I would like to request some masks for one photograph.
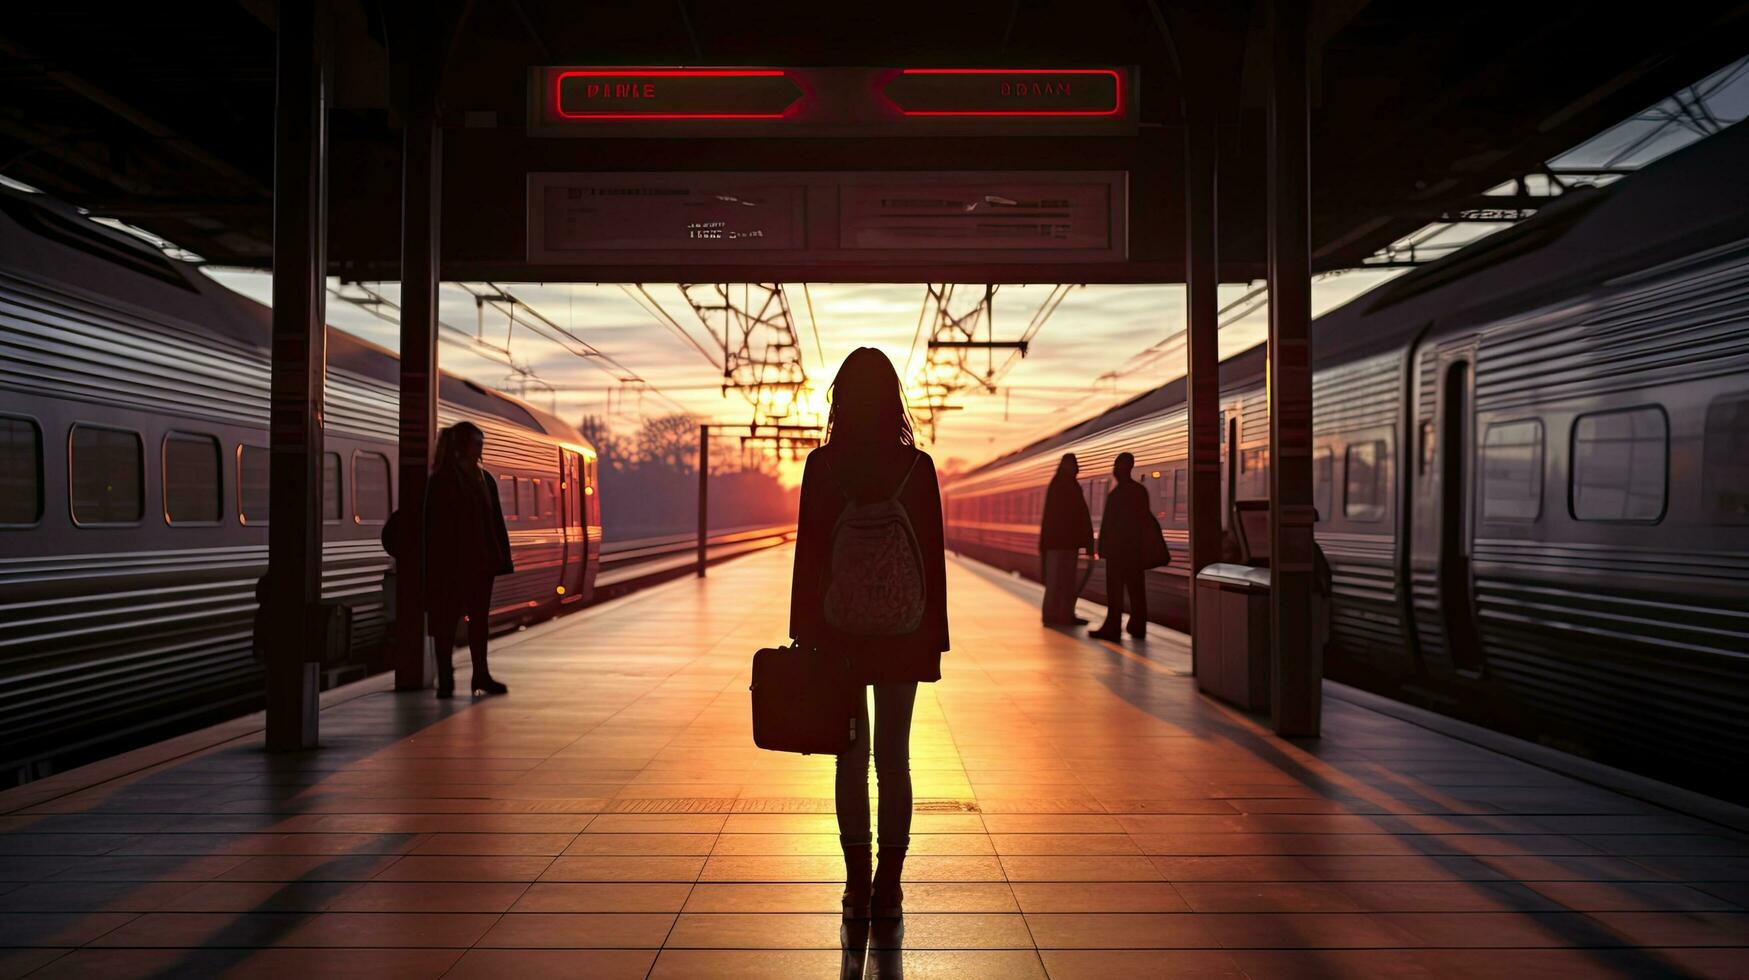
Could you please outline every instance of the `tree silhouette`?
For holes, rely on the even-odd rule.
[[[696,526],[697,463],[699,423],[691,416],[673,415],[642,418],[635,434],[618,433],[604,416],[585,416],[577,426],[597,451],[604,539],[621,541],[690,531]],[[761,450],[743,450],[732,435],[713,443],[711,458],[711,526],[717,529],[794,521],[797,492],[780,484],[776,462]]]
[[[695,473],[699,446],[698,423],[689,416],[670,415],[644,419],[636,438],[637,457],[640,464],[654,464],[668,469],[678,474]]]
[[[614,431],[603,416],[587,415],[580,422],[578,427],[581,433],[596,450],[598,455],[598,469],[604,471],[609,469],[622,470],[635,464],[631,442]]]

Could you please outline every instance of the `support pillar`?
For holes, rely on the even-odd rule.
[[[424,556],[424,505],[437,427],[438,385],[438,296],[440,257],[442,133],[438,123],[437,89],[439,80],[437,43],[416,38],[408,72],[403,158],[399,389],[399,528],[395,653],[396,689],[419,690],[431,685],[434,666],[429,644],[423,588]]]
[[[707,558],[709,448],[710,425],[701,425],[699,436],[697,508],[697,577],[702,578],[706,576]]]
[[[1271,74],[1268,89],[1267,119],[1269,339],[1268,372],[1271,592],[1271,722],[1279,735],[1318,736],[1321,718],[1322,651],[1316,646],[1312,604],[1313,576],[1312,410],[1310,324],[1309,110],[1306,7],[1301,0],[1271,0],[1270,11]]]
[[[325,102],[328,66],[324,4],[319,0],[283,0],[278,9],[276,88],[270,430],[270,486],[268,585],[266,603],[266,745],[271,752],[309,749],[317,745],[319,676],[323,637],[312,626],[321,593],[323,414],[325,372],[326,160]]]
[[[1193,674],[1198,662],[1195,621],[1197,602],[1195,576],[1201,569],[1219,560],[1221,548],[1221,507],[1219,397],[1217,214],[1218,130],[1212,110],[1194,109],[1187,120],[1185,170],[1187,380],[1189,420],[1188,448],[1190,580]]]

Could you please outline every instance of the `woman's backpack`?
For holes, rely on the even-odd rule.
[[[897,488],[885,499],[861,505],[839,484],[847,502],[833,529],[823,613],[827,624],[844,633],[873,636],[908,634],[922,625],[926,602],[922,556],[909,516],[899,499],[917,463],[915,457]]]

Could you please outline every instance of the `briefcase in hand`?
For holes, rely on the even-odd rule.
[[[856,699],[863,696],[862,688],[852,683],[847,659],[793,645],[781,648],[759,650],[753,658],[751,689],[753,734],[756,745],[763,749],[810,754],[840,754],[856,741],[857,709]]]

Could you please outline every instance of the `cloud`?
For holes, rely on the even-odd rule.
[[[605,414],[630,427],[641,415],[673,412],[677,404],[702,418],[741,423],[752,417],[749,403],[737,393],[721,391],[720,338],[712,338],[673,283],[645,287],[662,310],[715,355],[709,360],[617,284],[521,283],[504,286],[550,321],[604,352],[614,363],[581,357],[489,305],[482,307],[460,286],[446,284],[440,292],[440,318],[447,326],[439,358],[444,368],[489,386],[518,391],[518,372],[505,363],[506,357],[558,391],[529,382],[521,389],[528,400],[574,421],[585,414]],[[996,395],[967,390],[953,399],[962,409],[942,417],[934,453],[975,463],[1048,434],[1182,374],[1183,349],[1167,342],[1161,355],[1139,362],[1135,355],[1183,333],[1184,289],[1175,285],[1090,285],[1073,289],[1033,339],[1026,357],[1013,364]],[[926,354],[918,335],[918,315],[926,292],[922,284],[816,284],[807,287],[817,321],[811,323],[799,285],[787,290],[805,368],[816,390],[822,393],[845,356],[858,346],[875,346],[915,376]],[[995,338],[1018,339],[1053,287],[1039,284],[1002,286],[995,296]],[[330,323],[395,351],[399,328],[354,305],[330,299]],[[1395,270],[1366,270],[1313,282],[1314,309],[1323,312],[1397,274]],[[1267,331],[1267,306],[1261,305],[1222,330],[1221,353],[1225,358],[1261,342]],[[264,303],[271,299],[270,274],[213,269],[212,278]],[[973,285],[956,289],[955,313],[979,300],[983,288]],[[1218,292],[1223,306],[1246,295],[1251,284],[1226,284]],[[980,372],[1008,357],[1001,351],[966,358]],[[399,300],[397,283],[371,284],[389,300]]]

